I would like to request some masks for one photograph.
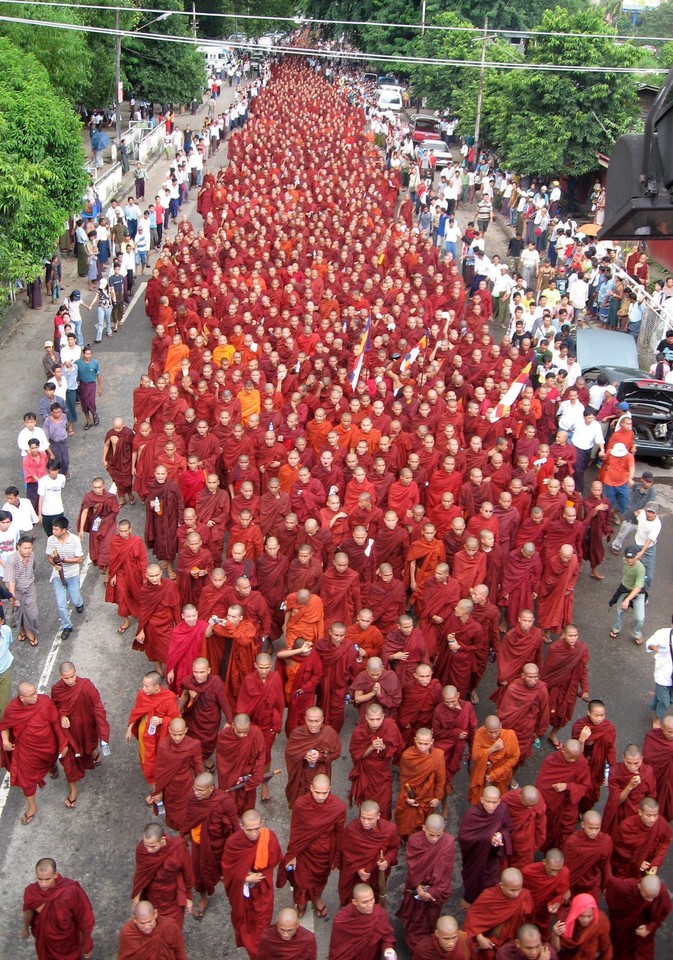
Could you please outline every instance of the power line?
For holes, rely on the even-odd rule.
[[[289,22],[296,26],[314,25],[366,26],[443,32],[471,33],[481,36],[481,28],[432,24],[347,20],[338,20],[226,13],[198,11],[199,19],[208,17],[229,20],[244,20],[270,22]],[[512,30],[501,28],[493,28],[488,32],[510,38],[531,39],[539,37],[594,39],[644,43],[671,43],[672,37],[639,37],[633,35],[597,34],[571,32],[543,31],[533,28],[529,30]],[[113,12],[117,10],[129,13],[148,13],[159,14],[167,12],[161,9],[97,4],[82,4],[78,3],[74,6],[57,0],[0,0],[0,4],[61,7],[72,9],[90,9]],[[192,17],[191,12],[178,10],[170,12],[174,16]]]
[[[271,48],[277,54],[318,58],[376,62],[417,66],[422,65],[436,67],[448,66],[468,68],[481,68],[481,61],[447,58],[414,57],[389,54],[378,54],[356,51],[344,51],[281,46]],[[166,34],[138,33],[133,31],[73,23],[45,21],[0,15],[0,22],[7,22],[125,38],[130,37],[159,41],[220,48],[223,42],[216,40]],[[519,62],[485,61],[485,68],[498,70],[567,73],[584,73],[650,75],[661,75],[669,72],[662,68],[643,68],[631,67],[540,64]],[[255,42],[240,43],[227,41],[228,46],[248,52],[261,50]],[[104,8],[113,11],[117,8]]]

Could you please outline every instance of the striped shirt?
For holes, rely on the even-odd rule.
[[[80,562],[83,558],[83,553],[80,538],[73,534],[68,533],[64,541],[60,541],[57,537],[53,535],[48,538],[45,551],[48,556],[53,556],[55,549],[61,559],[70,559],[79,558]],[[80,576],[80,563],[77,564],[64,564],[62,568],[66,580]],[[52,568],[50,582],[59,577],[58,569]]]
[[[29,555],[27,564],[23,559],[18,552],[14,552],[8,560],[5,566],[5,576],[4,578],[6,583],[14,583],[16,592],[25,592],[34,582],[34,573],[35,559],[33,554]]]

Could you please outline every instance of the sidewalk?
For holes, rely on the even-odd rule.
[[[8,309],[0,324],[0,347],[4,346],[21,324],[30,326],[29,339],[32,349],[41,350],[44,339],[51,339],[53,332],[53,319],[58,304],[52,304],[45,288],[43,271],[42,278],[43,307],[34,311],[29,305],[26,290],[18,291],[16,300]],[[78,277],[77,262],[75,255],[61,252],[62,268],[61,296],[60,302],[75,289],[80,289],[85,300],[90,300],[95,294],[89,291],[86,277]],[[152,201],[158,189],[166,178],[169,162],[161,150],[150,163],[145,188],[145,200],[140,202],[143,210]],[[187,113],[176,116],[176,127],[183,129],[188,125],[197,132],[201,130],[202,124],[207,115],[208,99],[205,99],[196,114]],[[132,168],[124,178],[115,199],[121,201],[135,194],[135,180]],[[234,99],[237,91],[236,87],[223,86],[221,94],[217,102],[217,113],[223,112]],[[221,148],[214,157],[210,157],[203,169],[219,169],[226,155]],[[156,257],[153,251],[144,276],[137,275],[135,289],[152,276],[152,263]],[[181,212],[191,213],[199,190],[191,187],[189,199],[181,208]],[[84,329],[90,331],[94,315],[83,309]]]

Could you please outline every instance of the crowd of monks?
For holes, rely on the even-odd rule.
[[[566,435],[555,431],[555,396],[531,378],[517,401],[497,419],[492,413],[508,387],[533,357],[519,346],[496,345],[478,294],[470,299],[457,264],[395,216],[400,183],[366,133],[364,109],[347,73],[328,82],[320,72],[298,61],[281,63],[251,106],[249,123],[230,137],[228,167],[206,175],[199,195],[200,231],[184,219],[158,259],[144,302],[154,333],[148,370],[133,394],[133,427],[116,418],[105,439],[104,462],[117,491],[106,495],[108,523],[89,524],[90,552],[135,649],[150,662],[127,721],[126,740],[137,739],[149,807],[166,818],[148,824],[138,845],[132,887],[133,917],[120,933],[119,958],[184,958],[184,914],[201,918],[222,882],[237,943],[254,960],[315,960],[316,938],[299,923],[307,911],[328,920],[323,891],[336,869],[341,908],[331,920],[329,960],[380,960],[405,940],[412,960],[654,960],[656,933],[672,907],[659,873],[670,844],[673,813],[673,715],[616,756],[616,730],[604,702],[589,691],[589,649],[573,622],[573,592],[584,560],[596,571],[612,527],[599,480],[584,497],[575,488]],[[83,777],[109,733],[95,687],[65,662],[59,683],[82,689],[79,741],[58,720],[73,713],[74,693],[43,696],[24,683],[2,722],[14,753],[13,783],[31,793],[75,742]],[[24,930],[33,929],[40,958],[90,956],[93,919],[86,895],[43,859],[25,896]],[[271,753],[281,739],[291,835],[285,852],[260,811],[275,789]],[[456,845],[460,849],[463,912],[459,920],[441,912],[451,896]],[[452,837],[454,782],[467,769],[469,807]],[[146,505],[143,537],[116,513],[137,497]],[[394,930],[387,899],[391,869],[406,872]],[[68,943],[56,906],[63,897],[80,918]],[[274,916],[274,890],[290,886],[293,905]],[[348,770],[348,796],[332,791],[333,768]],[[526,763],[541,746],[547,754],[533,783]],[[473,706],[487,696],[493,707],[480,726]],[[497,664],[496,690],[482,686],[489,660]],[[40,944],[59,935],[59,953],[40,952]]]

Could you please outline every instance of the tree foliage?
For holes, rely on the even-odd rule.
[[[5,38],[0,38],[0,58],[3,65],[3,77],[0,86],[0,220],[3,225],[0,242],[0,278],[7,282],[20,275],[32,280],[39,275],[45,257],[51,253],[69,215],[79,207],[86,183],[80,121],[65,100],[53,90],[47,71],[33,56],[22,52]]]
[[[629,74],[519,71],[506,74],[496,90],[489,91],[485,108],[488,118],[487,130],[492,143],[496,144],[504,163],[516,169],[539,175],[550,175],[563,172],[574,175],[586,174],[596,167],[596,152],[609,152],[617,137],[632,128],[637,116],[637,104],[634,78]],[[638,57],[632,48],[616,44],[600,14],[591,11],[573,15],[557,8],[545,12],[539,28],[553,35],[539,37],[529,46],[527,57],[529,63],[550,63],[570,65],[633,66]],[[604,39],[598,40],[574,36],[566,37],[563,33],[583,33],[604,34]]]
[[[157,19],[157,13],[147,14],[142,13],[139,18],[135,29],[140,31],[138,35],[124,40],[122,44],[122,62],[128,89],[134,91],[137,96],[153,101],[168,103],[187,103],[200,95],[206,79],[204,58],[192,44],[169,43],[143,38],[142,31],[145,26],[150,33],[176,36],[191,37],[191,24],[185,16],[170,16],[165,19]],[[153,0],[152,9],[169,12],[183,10],[182,5],[175,0]]]

